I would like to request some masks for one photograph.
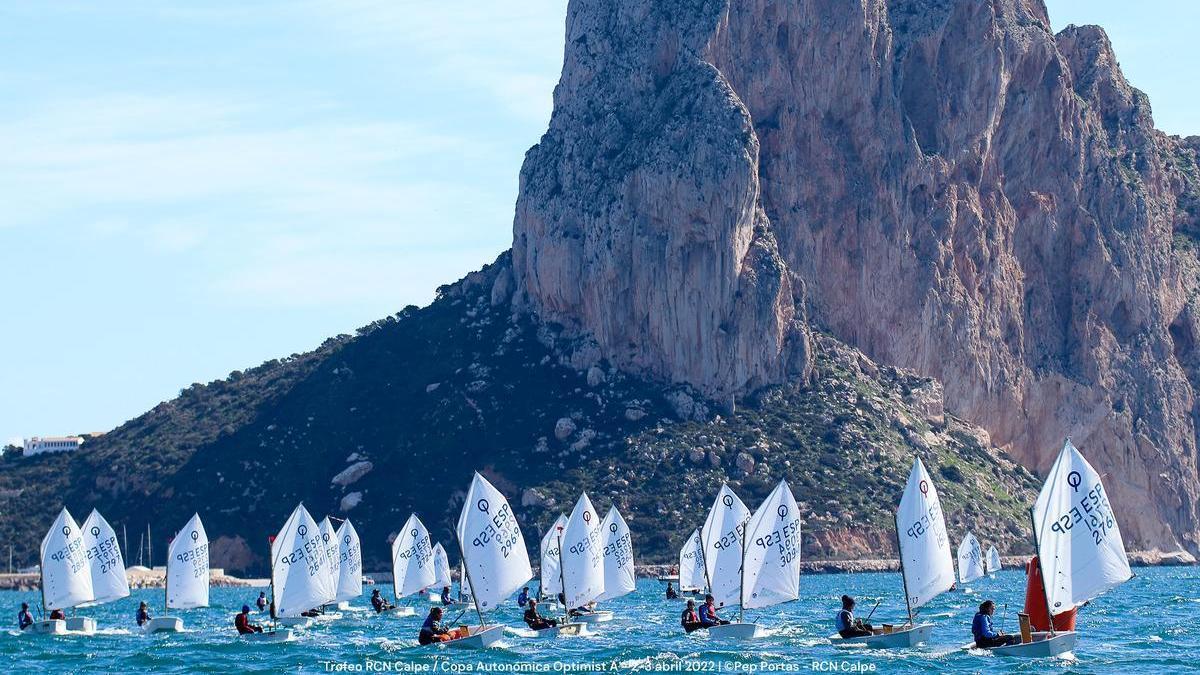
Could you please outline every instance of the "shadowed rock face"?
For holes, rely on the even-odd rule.
[[[1130,547],[1200,548],[1196,439],[1199,316],[1195,247],[1179,245],[1197,230],[1196,142],[1169,138],[1154,129],[1147,99],[1125,81],[1101,29],[1072,27],[1054,36],[1040,1],[898,0],[892,2],[632,0],[573,0],[569,6],[565,62],[550,129],[526,157],[514,229],[514,275],[519,300],[544,317],[590,332],[614,362],[725,398],[806,370],[806,317],[880,361],[915,369],[943,381],[947,408],[981,425],[1029,467],[1044,471],[1069,435],[1107,478]]]

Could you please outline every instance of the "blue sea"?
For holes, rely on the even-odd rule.
[[[11,629],[0,633],[0,651],[10,672],[186,672],[231,673],[254,672],[630,673],[933,672],[1124,673],[1196,671],[1200,646],[1196,618],[1200,610],[1200,568],[1138,568],[1134,579],[1080,610],[1077,628],[1081,636],[1074,656],[1059,659],[1022,661],[961,649],[970,639],[970,622],[978,602],[994,598],[998,628],[1017,633],[1015,615],[1024,600],[1024,573],[1010,569],[968,585],[965,591],[943,594],[919,614],[936,625],[931,645],[900,651],[869,651],[858,648],[834,648],[827,640],[842,592],[858,597],[860,617],[882,598],[872,622],[900,622],[905,612],[899,575],[894,573],[817,575],[803,577],[800,601],[746,615],[771,630],[767,638],[738,646],[710,642],[702,631],[686,636],[677,625],[682,603],[662,599],[663,584],[651,579],[639,579],[637,592],[601,606],[617,613],[613,622],[597,625],[595,636],[540,640],[528,638],[515,602],[488,617],[509,627],[499,647],[477,651],[418,646],[415,637],[429,603],[418,603],[419,617],[381,618],[368,611],[344,611],[342,619],[298,632],[298,640],[284,644],[250,644],[238,640],[231,618],[243,603],[253,604],[259,589],[213,588],[211,608],[171,613],[184,619],[186,633],[143,637],[132,625],[139,600],[147,600],[156,615],[162,615],[162,589],[135,590],[130,598],[81,612],[98,620],[101,632],[94,636],[38,636]],[[0,606],[14,622],[21,601],[37,606],[38,592],[0,592]],[[464,622],[475,619],[473,609],[462,615]],[[366,596],[352,604],[366,610]]]

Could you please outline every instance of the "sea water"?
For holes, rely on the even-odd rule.
[[[901,623],[905,613],[900,577],[894,573],[812,575],[803,577],[801,600],[745,615],[769,630],[765,638],[747,643],[723,644],[709,640],[704,630],[685,635],[678,625],[683,602],[664,600],[664,583],[641,578],[634,593],[601,605],[617,615],[612,622],[593,625],[594,636],[531,640],[514,601],[487,617],[508,627],[499,647],[479,651],[417,646],[416,636],[430,602],[415,602],[419,616],[403,618],[380,617],[369,611],[368,595],[352,603],[359,611],[344,611],[342,619],[297,631],[297,640],[282,645],[239,641],[232,619],[243,604],[253,605],[260,588],[212,588],[210,609],[165,612],[162,589],[135,590],[130,598],[79,612],[98,619],[100,630],[96,636],[51,636],[24,634],[14,628],[0,632],[0,651],[10,672],[252,672],[633,673],[932,672],[1124,673],[1197,671],[1200,667],[1197,615],[1200,611],[1200,568],[1137,568],[1135,578],[1080,610],[1077,625],[1080,639],[1073,657],[1022,661],[962,647],[970,641],[970,623],[979,603],[988,598],[997,602],[996,624],[1002,631],[1018,633],[1015,615],[1023,605],[1025,578],[1021,570],[1007,570],[968,584],[962,592],[945,593],[920,611],[918,619],[936,624],[931,643],[913,649],[885,651],[832,646],[828,640],[843,592],[857,597],[859,618],[882,600],[871,622]],[[133,623],[139,600],[148,602],[154,616],[182,616],[186,633],[150,636],[140,634]],[[36,608],[38,592],[1,592],[0,607],[13,626],[22,600]],[[464,623],[476,622],[475,609],[450,608],[446,618]],[[385,596],[390,596],[391,586],[380,585]]]

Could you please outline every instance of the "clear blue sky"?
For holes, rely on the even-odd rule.
[[[323,339],[432,298],[433,289],[489,261],[508,245],[522,153],[544,132],[561,61],[565,0],[453,0],[429,1],[313,0],[169,3],[147,2],[8,2],[0,7],[0,85],[6,93],[0,105],[0,439],[111,429],[190,384],[318,345]],[[1200,134],[1200,59],[1194,45],[1200,10],[1194,3],[1052,0],[1049,11],[1056,30],[1069,23],[1098,23],[1107,29],[1130,81],[1150,94],[1159,126],[1171,133]]]

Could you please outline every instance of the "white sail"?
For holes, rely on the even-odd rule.
[[[699,529],[694,529],[680,550],[679,557],[678,577],[679,591],[701,590],[707,587],[705,578],[704,559]]]
[[[452,585],[451,571],[447,554],[443,546],[439,543],[434,545],[433,551],[434,571],[435,579],[432,586],[438,589],[447,588]]]
[[[40,559],[42,580],[43,600],[46,610],[67,609],[93,600],[92,577],[80,528],[64,507],[41,542]]]
[[[986,574],[994,574],[1002,569],[1002,564],[1000,556],[997,550],[994,546],[990,546],[987,552],[986,569]]]
[[[578,607],[595,600],[604,592],[604,565],[600,519],[585,492],[577,502],[562,533],[561,544],[561,573],[567,607]]]
[[[969,531],[960,544],[957,552],[959,581],[963,584],[982,577],[986,574],[981,546],[978,539]]]
[[[739,604],[741,597],[741,572],[744,530],[750,515],[748,508],[727,485],[723,484],[711,508],[701,533],[705,567],[710,590],[718,606]]]
[[[304,612],[326,603],[336,596],[334,581],[328,573],[330,563],[318,525],[301,503],[291,514],[272,543],[272,581],[277,615],[283,617],[298,617]]]
[[[358,535],[351,522],[347,518],[337,530],[336,535],[339,545],[339,578],[337,586],[335,601],[349,601],[361,597],[363,591],[361,543]]]
[[[560,567],[559,539],[568,522],[566,514],[560,514],[542,538],[540,544],[540,593],[546,597],[556,597],[562,590]]]
[[[166,575],[166,604],[167,608],[184,609],[208,607],[210,583],[209,542],[198,513],[194,515],[182,529],[177,533],[169,545]]]
[[[326,549],[326,555],[329,561],[327,572],[331,579],[334,593],[326,602],[334,602],[336,598],[337,588],[340,581],[340,549],[337,536],[337,531],[328,517],[325,517],[319,524],[321,539]]]
[[[397,599],[402,598],[431,586],[436,578],[434,569],[433,548],[427,529],[414,513],[406,522],[400,532],[393,541],[392,548],[393,576],[394,593]]]
[[[597,597],[597,601],[610,600],[628,594],[636,589],[636,582],[631,535],[628,525],[614,505],[603,519],[601,526],[604,579],[604,589],[601,595]]]
[[[1087,602],[1132,577],[1119,527],[1100,476],[1068,440],[1051,468],[1033,509],[1034,526],[1040,564],[1049,604],[1055,615]]]
[[[466,574],[465,560],[460,560],[460,565],[459,574],[460,582],[459,595],[460,601],[471,601],[472,595],[470,584]]]
[[[82,535],[86,554],[91,570],[93,597],[89,604],[100,604],[129,596],[130,592],[123,559],[114,530],[98,511],[93,510],[82,526]]]
[[[896,517],[904,582],[910,608],[917,609],[954,585],[955,578],[953,558],[938,494],[928,473],[918,457],[914,462]]]
[[[456,529],[456,533],[464,556],[467,587],[481,611],[495,608],[533,577],[523,535],[508,502],[500,492],[477,472],[469,489]]]
[[[786,481],[781,481],[768,496],[753,515],[746,526],[742,580],[742,606],[747,609],[767,607],[799,598],[801,553],[801,523],[799,510],[793,495]]]

